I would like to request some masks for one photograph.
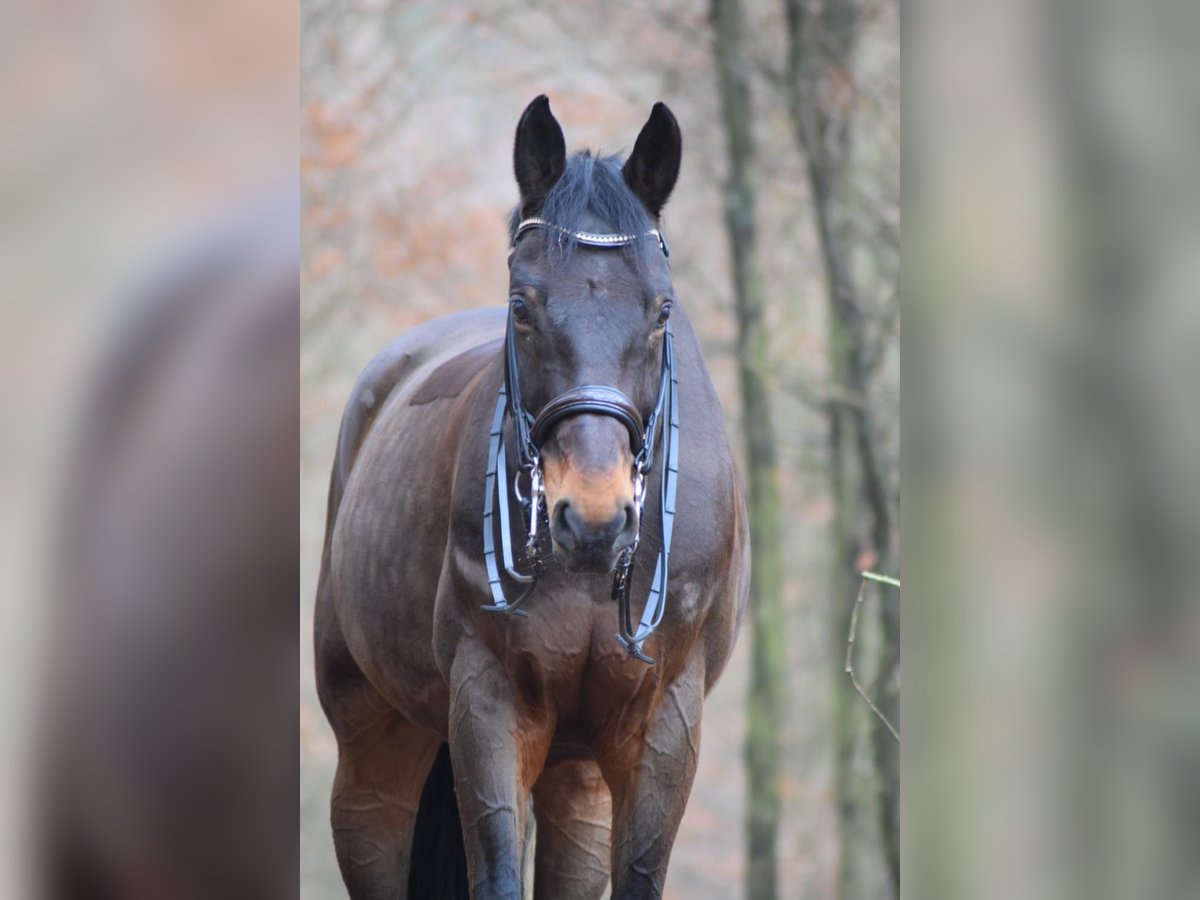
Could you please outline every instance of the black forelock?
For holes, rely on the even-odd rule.
[[[656,227],[643,204],[626,184],[622,175],[622,159],[617,155],[593,155],[590,150],[576,152],[568,159],[563,173],[537,208],[523,211],[521,204],[514,208],[509,218],[509,240],[513,242],[523,214],[535,215],[570,232],[584,230],[585,217],[590,213],[603,221],[611,233],[630,234],[643,234]],[[547,246],[554,248],[559,262],[568,259],[578,242],[571,235],[555,230],[547,232]],[[660,251],[658,243],[650,239],[635,241],[621,249],[638,260],[648,250]]]

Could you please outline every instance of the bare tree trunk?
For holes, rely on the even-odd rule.
[[[773,900],[777,895],[776,843],[780,810],[779,775],[779,730],[783,716],[781,691],[784,673],[781,595],[782,584],[776,453],[768,391],[761,374],[768,351],[763,316],[764,297],[756,249],[752,122],[747,63],[742,44],[742,11],[738,0],[712,0],[711,12],[719,87],[727,144],[729,174],[725,197],[726,220],[733,268],[738,331],[737,352],[743,413],[753,558],[750,601],[752,618],[753,670],[749,698],[746,761],[749,790],[746,826],[747,846],[747,897],[751,900]]]
[[[892,519],[868,395],[870,376],[864,314],[850,266],[848,240],[838,214],[844,199],[844,173],[850,153],[850,118],[853,101],[851,62],[862,10],[854,0],[784,0],[788,31],[788,107],[798,144],[804,153],[827,286],[831,377],[838,390],[864,399],[860,405],[828,403],[831,479],[835,507],[832,641],[839,648],[845,640],[862,558],[872,558],[875,569],[889,571]],[[877,878],[871,872],[884,862],[892,896],[899,896],[898,749],[890,733],[872,716],[843,678],[835,686],[837,777],[841,838],[840,895],[848,900],[878,896]],[[882,627],[877,683],[883,687],[878,703],[889,718],[896,719],[895,672],[899,663],[899,613],[895,592],[885,592],[882,616],[874,605],[865,607],[862,628]],[[870,755],[863,760],[862,736],[870,736]]]

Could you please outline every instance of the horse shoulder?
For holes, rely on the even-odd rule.
[[[464,312],[432,320],[407,331],[390,343],[370,360],[357,379],[346,404],[339,432],[330,495],[330,527],[337,510],[335,498],[339,500],[362,448],[392,396],[398,391],[423,376],[432,377],[445,370],[453,368],[455,357],[468,354],[494,339],[502,332],[503,318],[493,309]]]
[[[725,545],[725,554],[719,566],[724,576],[714,593],[704,625],[705,679],[705,692],[710,691],[720,676],[733,653],[737,638],[748,604],[750,585],[751,559],[748,513],[740,481],[735,472],[731,488],[730,536]]]

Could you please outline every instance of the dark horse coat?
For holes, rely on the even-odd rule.
[[[678,374],[680,419],[679,484],[667,609],[661,628],[645,644],[655,666],[633,659],[617,644],[611,572],[582,565],[560,545],[521,617],[481,611],[490,600],[483,554],[482,519],[488,431],[503,374],[504,311],[497,309],[448,316],[409,331],[372,361],[358,381],[345,411],[332,476],[315,626],[318,687],[340,748],[331,811],[338,859],[352,898],[457,896],[469,885],[474,897],[519,897],[526,877],[522,862],[530,806],[537,822],[534,888],[536,897],[599,897],[611,886],[617,897],[658,896],[698,760],[702,702],[730,655],[748,591],[749,559],[745,506],[718,403],[693,330],[672,294],[669,266],[656,246],[623,250],[566,247],[540,234],[520,239],[510,259],[510,297],[520,306],[517,332],[522,380],[530,409],[578,383],[613,385],[641,404],[653,404],[663,321],[670,316]],[[615,158],[565,157],[562,134],[543,97],[527,109],[518,128],[515,160],[522,201],[515,218],[538,214],[570,230],[642,232],[651,227],[676,180],[680,142],[675,118],[659,103],[623,168]],[[564,420],[543,448],[551,513],[619,510],[629,497],[627,436],[613,420],[585,415]],[[658,467],[652,473],[633,582],[636,615],[641,610],[658,547]]]

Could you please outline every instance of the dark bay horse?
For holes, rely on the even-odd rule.
[[[681,136],[674,115],[657,103],[627,162],[582,152],[567,159],[562,131],[543,95],[528,106],[517,128],[514,159],[521,201],[512,218],[508,309],[447,316],[409,331],[367,365],[345,409],[332,476],[315,620],[319,697],[338,740],[339,759],[332,797],[332,824],[339,865],[352,898],[463,896],[521,898],[529,809],[536,820],[534,895],[540,899],[601,896],[659,897],[698,759],[702,702],[730,656],[748,593],[749,557],[745,504],[715,393],[684,310],[673,295],[666,244],[655,226],[680,171]],[[636,628],[618,621],[629,605],[650,608]]]

